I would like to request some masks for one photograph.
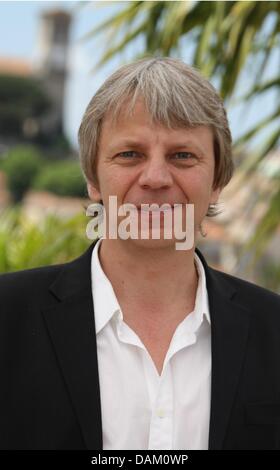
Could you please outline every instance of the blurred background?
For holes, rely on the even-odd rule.
[[[177,57],[198,68],[218,90],[224,99],[234,140],[235,175],[220,197],[220,213],[217,217],[205,219],[203,229],[207,236],[201,238],[198,245],[211,266],[256,283],[280,294],[280,21],[280,2],[260,1],[137,1],[115,2],[0,1],[0,273],[69,261],[80,255],[92,241],[86,238],[85,228],[90,219],[84,214],[90,202],[87,196],[86,185],[79,167],[77,133],[84,110],[92,96],[107,77],[121,64],[147,55]]]

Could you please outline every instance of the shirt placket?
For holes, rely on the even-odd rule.
[[[173,391],[172,384],[170,363],[167,363],[164,368],[161,376],[158,375],[155,368],[147,375],[149,382],[149,386],[153,385],[155,389],[153,394],[154,398],[151,402],[151,414],[148,449],[157,450],[167,450],[173,448]],[[157,380],[150,375],[152,371],[154,375],[157,374]],[[148,359],[147,357],[145,367],[149,367]]]
[[[148,449],[160,450],[168,449],[172,449],[173,442],[173,394],[171,373],[170,362],[164,365],[161,376],[160,377],[147,350],[139,338],[128,326],[121,322],[118,323],[118,333],[121,341],[138,346],[141,350],[144,368],[149,395],[150,402],[151,416],[149,432],[149,436]]]

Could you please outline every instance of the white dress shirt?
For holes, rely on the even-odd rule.
[[[194,310],[178,325],[169,346],[161,374],[159,374],[146,348],[138,336],[123,320],[123,315],[111,283],[105,274],[99,261],[98,249],[103,238],[96,243],[92,253],[91,271],[96,333],[101,402],[103,445],[103,450],[122,449],[148,450],[152,449],[169,450],[191,450],[208,449],[211,383],[211,326],[204,268],[195,252],[195,260],[199,275],[199,279]]]

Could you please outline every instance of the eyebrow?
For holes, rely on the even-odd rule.
[[[108,149],[109,151],[113,151],[121,147],[128,146],[141,148],[145,148],[147,147],[145,143],[132,139],[127,138],[123,140],[117,141],[111,145]],[[191,146],[193,148],[197,151],[205,155],[205,151],[198,145],[195,143],[191,141],[183,141],[185,142],[176,143],[172,144],[172,143],[168,144],[168,148],[172,148],[174,150],[182,148]]]

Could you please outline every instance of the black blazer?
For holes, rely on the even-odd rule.
[[[79,449],[102,450],[102,428],[96,340],[90,269],[93,242],[84,254],[72,262],[0,275],[0,372],[1,376],[0,397],[0,449]],[[280,449],[280,296],[255,285],[210,268],[200,252],[196,250],[205,268],[211,315],[212,363],[211,406],[209,437],[209,449]]]

